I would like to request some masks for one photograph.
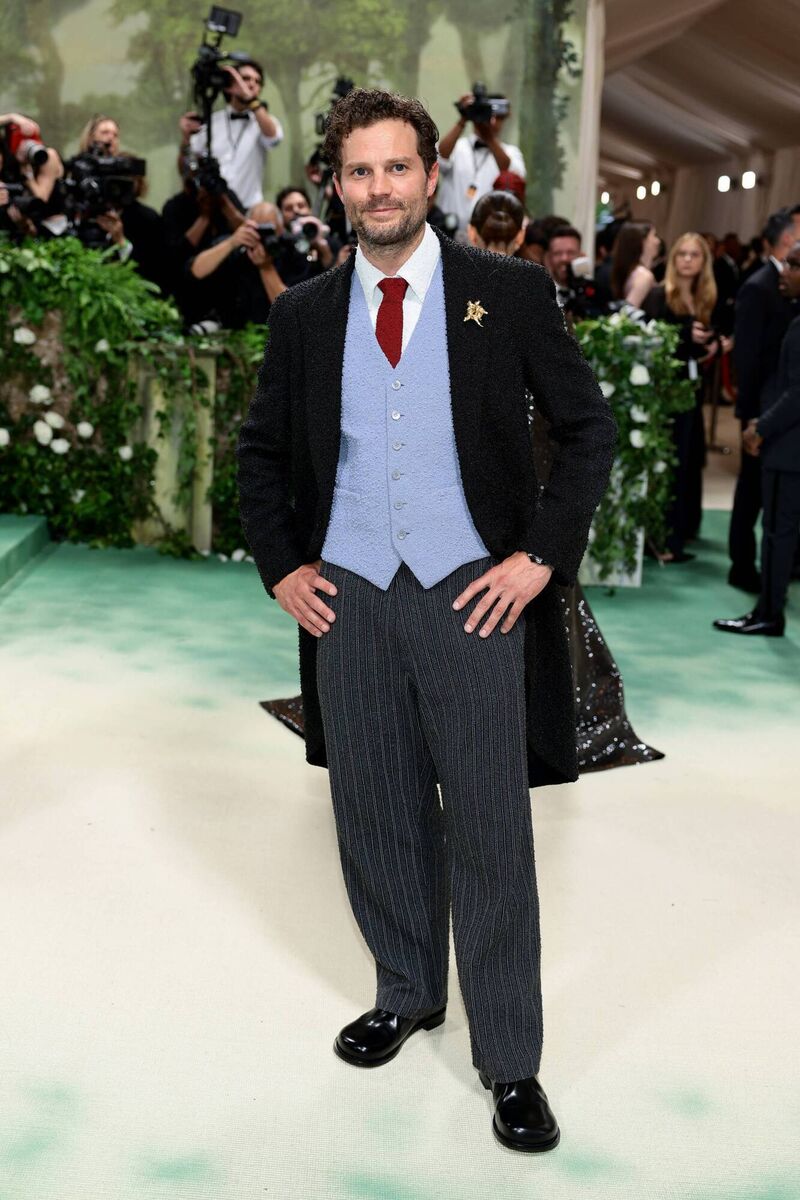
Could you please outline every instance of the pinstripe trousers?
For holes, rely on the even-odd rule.
[[[324,598],[337,617],[317,643],[317,677],[339,851],[349,901],[377,968],[376,1006],[409,1017],[446,1003],[451,910],[456,964],[467,1015],[473,1064],[497,1081],[519,1080],[538,1073],[542,1046],[539,913],[526,756],[525,715],[524,617],[505,635],[497,628],[485,639],[462,628],[477,598],[457,612],[451,603],[467,585],[500,560],[490,557],[467,563],[427,590],[403,563],[386,592],[348,569],[322,561],[321,574],[337,586],[337,596]]]

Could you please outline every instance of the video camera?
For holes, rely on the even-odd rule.
[[[232,83],[230,73],[225,64],[235,65],[249,61],[249,54],[237,50],[226,56],[219,47],[224,36],[237,37],[243,14],[217,6],[212,6],[206,22],[203,42],[198,50],[198,56],[191,68],[194,101],[200,110],[202,123],[206,126],[208,152],[206,157],[211,158],[211,110],[217,97],[228,90]],[[213,35],[209,41],[207,34]]]
[[[487,124],[494,116],[503,117],[508,116],[510,109],[510,101],[506,98],[490,97],[484,84],[476,81],[472,86],[473,102],[466,106],[460,101],[455,101],[455,106],[463,118],[476,124]]]
[[[62,184],[64,199],[64,211],[69,216],[79,215],[82,220],[90,220],[111,210],[126,207],[135,201],[137,192],[137,180],[146,174],[146,161],[132,156],[109,156],[101,143],[93,143],[86,152],[72,157],[65,162],[65,174]]]
[[[340,75],[336,80],[334,85],[329,108],[324,112],[315,114],[315,129],[317,137],[324,137],[330,120],[332,110],[336,103],[354,89],[355,85],[352,79]]]

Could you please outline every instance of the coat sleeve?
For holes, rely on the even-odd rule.
[[[270,307],[269,338],[258,376],[257,388],[240,431],[237,446],[239,505],[242,526],[263,583],[270,596],[274,598],[274,585],[305,562],[297,534],[291,491],[291,409],[292,339],[297,336],[295,318],[286,292],[279,296]]]
[[[800,422],[800,318],[793,323],[785,337],[781,353],[780,377],[783,386],[777,399],[762,415],[758,421],[757,432],[765,439],[773,439],[785,433]]]
[[[737,380],[736,418],[745,421],[758,416],[760,406],[761,372],[761,352],[767,308],[763,291],[756,283],[748,281],[741,289],[737,297],[735,311],[734,352]]]
[[[592,517],[607,487],[617,439],[617,427],[612,411],[574,337],[567,330],[562,312],[556,301],[555,284],[543,269],[528,266],[520,270],[526,295],[518,310],[525,322],[519,333],[523,357],[526,384],[550,426],[549,435],[556,447],[549,478],[529,523],[526,549],[553,566],[555,581],[564,585],[574,584],[586,546]]]

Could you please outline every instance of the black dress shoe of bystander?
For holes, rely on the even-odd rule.
[[[495,1106],[492,1129],[497,1139],[507,1148],[527,1152],[541,1152],[556,1148],[560,1139],[560,1130],[545,1093],[536,1076],[514,1082],[493,1082],[484,1072],[479,1072],[479,1077],[484,1087],[492,1090]]]
[[[783,615],[770,619],[765,619],[754,611],[738,618],[728,619],[718,619],[713,622],[714,628],[727,632],[745,635],[755,635],[779,637],[784,635],[785,627],[785,619]]]
[[[372,1067],[382,1065],[395,1057],[408,1037],[419,1029],[428,1030],[434,1029],[445,1021],[446,1006],[411,1017],[405,1017],[381,1008],[373,1008],[343,1028],[334,1041],[334,1052],[346,1062],[363,1067]]]

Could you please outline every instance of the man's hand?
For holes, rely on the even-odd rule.
[[[248,218],[239,225],[230,236],[230,241],[233,246],[243,246],[249,251],[261,245],[258,227],[255,221]]]
[[[233,86],[230,90],[230,95],[235,96],[247,102],[253,101],[258,95],[260,90],[260,85],[257,80],[244,80],[238,70],[234,66],[227,65],[221,69],[226,71],[233,81]]]
[[[107,233],[114,244],[120,246],[124,244],[125,240],[125,236],[121,214],[115,210],[108,210],[106,213],[98,215],[95,219],[97,225]]]
[[[506,613],[501,633],[509,633],[524,607],[544,589],[552,574],[552,567],[532,563],[525,553],[517,551],[474,581],[456,598],[453,607],[458,610],[482,590],[489,589],[468,617],[465,629],[470,634],[486,614],[490,614],[480,630],[480,636],[487,637]]]
[[[760,449],[763,439],[757,432],[757,418],[753,418],[743,430],[742,439],[742,445],[745,452],[754,457],[760,456]]]
[[[198,113],[194,112],[188,112],[179,117],[179,127],[182,134],[184,142],[188,142],[191,135],[198,132],[202,129],[202,122]]]
[[[319,575],[320,559],[314,563],[303,565],[285,577],[273,589],[275,596],[282,608],[290,614],[307,631],[317,637],[330,630],[330,622],[335,621],[335,614],[315,592],[321,590],[332,596],[337,594],[336,586]]]

